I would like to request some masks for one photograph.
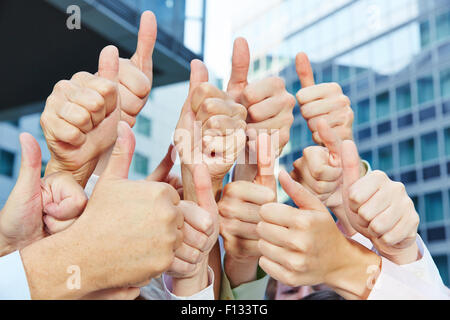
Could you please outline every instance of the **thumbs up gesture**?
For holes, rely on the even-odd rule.
[[[301,83],[302,89],[298,92],[296,96],[299,103],[302,115],[307,122],[309,128],[313,134],[313,140],[318,144],[324,144],[318,132],[318,123],[320,119],[325,120],[328,124],[336,133],[341,140],[352,140],[353,136],[352,127],[354,116],[349,98],[343,94],[342,89],[337,83],[324,83],[315,85],[314,76],[307,54],[299,53],[296,58],[296,70]]]
[[[20,136],[22,152],[21,167],[17,182],[0,214],[0,256],[21,249],[34,242],[46,236],[48,232],[54,232],[80,215],[84,209],[87,199],[82,188],[76,182],[70,174],[57,173],[41,179],[41,151],[37,141],[30,135],[25,133]],[[46,217],[51,217],[52,229],[45,228],[43,220],[51,219]]]
[[[180,118],[174,136],[174,141],[182,163],[183,181],[187,192],[186,185],[193,185],[187,182],[191,180],[194,165],[203,162],[207,165],[213,184],[215,195],[222,185],[223,178],[231,168],[245,144],[246,139],[244,130],[246,126],[245,119],[247,114],[245,108],[232,100],[226,93],[207,83],[208,79],[208,72],[202,61],[194,60],[191,64],[191,73],[189,93],[181,112]],[[189,173],[190,178],[186,177],[186,169]]]
[[[284,81],[278,77],[271,77],[249,84],[247,80],[250,61],[250,55],[248,43],[244,38],[239,38],[235,40],[232,59],[232,68],[230,80],[228,84],[227,91],[233,98],[237,102],[242,104],[248,109],[247,124],[247,134],[249,138],[247,145],[247,152],[256,153],[256,141],[260,130],[264,130],[278,138],[278,141],[273,142],[277,145],[276,152],[278,157],[281,154],[282,150],[289,140],[291,126],[294,120],[292,111],[295,105],[295,98],[287,92]],[[238,166],[236,171],[237,179],[243,179],[248,181],[252,181],[256,172],[254,172],[252,177],[245,177],[249,172],[248,168],[245,164],[244,166]]]
[[[118,127],[118,137],[107,166],[99,180],[84,212],[68,230],[75,238],[79,238],[80,246],[89,250],[95,250],[90,254],[91,260],[84,273],[102,274],[101,279],[97,285],[95,290],[123,287],[147,282],[152,278],[164,272],[173,262],[175,250],[180,246],[183,238],[181,229],[184,219],[178,207],[180,198],[175,189],[165,183],[146,181],[133,181],[127,180],[135,145],[135,139],[130,127],[126,122],[120,121]]]
[[[254,182],[243,181],[243,180],[230,183],[225,186],[222,199],[218,202],[220,217],[220,228],[224,243],[226,253],[225,264],[225,271],[232,286],[235,287],[239,285],[256,279],[256,274],[260,252],[257,245],[259,237],[256,231],[256,226],[261,220],[259,212],[262,205],[276,201],[276,180],[274,174],[274,167],[276,151],[272,149],[271,139],[268,135],[263,133],[258,138],[258,173]]]
[[[288,195],[292,198],[299,209],[282,204],[273,203],[262,206],[260,213],[262,220],[257,227],[259,238],[258,247],[262,255],[259,261],[260,267],[274,278],[289,286],[326,284],[347,299],[363,299],[367,294],[368,266],[380,266],[380,259],[376,254],[361,246],[348,240],[338,229],[327,209],[321,201],[299,184],[293,181],[287,172],[283,171],[279,173],[279,182]]]
[[[402,183],[391,181],[385,173],[380,171],[374,171],[361,178],[359,174],[359,158],[356,146],[352,141],[343,141],[341,158],[343,170],[343,196],[345,211],[350,222],[355,230],[370,239],[381,255],[398,264],[412,263],[418,259],[418,249],[416,241],[418,224],[420,220],[415,208]]]
[[[46,171],[46,175],[61,171],[71,173],[80,184],[84,186],[94,170],[101,155],[113,145],[117,136],[117,124],[120,119],[120,98],[118,90],[119,62],[118,49],[112,46],[108,46],[102,50],[99,60],[99,69],[98,76],[85,72],[81,72],[74,75],[71,80],[62,80],[56,84],[52,93],[47,100],[45,108],[41,118],[41,124],[51,155]]]

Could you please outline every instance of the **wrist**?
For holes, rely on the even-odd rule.
[[[230,283],[232,289],[233,289],[245,283],[248,283],[257,280],[257,273],[259,262],[259,258],[240,259],[236,259],[229,255],[225,255],[224,264],[224,270],[227,277]]]
[[[92,285],[94,282],[90,276],[88,256],[92,256],[82,246],[81,248],[79,241],[72,241],[72,237],[69,232],[63,231],[59,233],[36,242],[25,248],[20,252],[24,268],[27,276],[31,297],[35,299],[78,299],[91,292],[98,289]]]
[[[186,297],[191,296],[205,289],[209,285],[208,264],[208,259],[204,259],[206,260],[200,263],[199,263],[198,267],[194,274],[189,277],[183,278],[172,278],[172,284],[173,294],[177,296]]]
[[[398,265],[403,265],[412,263],[418,261],[421,257],[419,249],[416,240],[413,244],[406,248],[400,249],[392,248],[392,250],[383,249],[378,250],[378,249],[375,241],[375,248],[379,251],[380,255]]]
[[[66,172],[71,174],[74,178],[83,188],[86,186],[87,182],[94,171],[97,165],[99,159],[97,158],[91,160],[84,164],[79,168],[70,168],[58,161],[52,156],[46,167],[45,172],[45,176],[52,175],[50,174],[61,172]]]
[[[10,243],[3,235],[0,231],[0,257],[6,256],[7,255],[15,251],[16,250],[15,246]],[[1,212],[0,214],[1,216]]]
[[[325,277],[325,283],[346,299],[367,299],[381,269],[381,258],[376,254],[358,243],[351,240],[344,239],[341,249],[336,252],[337,256],[333,260],[341,262],[333,268]]]

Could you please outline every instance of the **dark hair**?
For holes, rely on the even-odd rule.
[[[302,300],[345,300],[345,299],[333,291],[331,290],[321,290],[323,291],[318,291],[311,294],[301,299]]]

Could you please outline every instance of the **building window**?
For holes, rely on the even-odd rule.
[[[450,68],[445,70],[440,73],[440,77],[441,93],[442,97],[450,97]]]
[[[338,69],[338,78],[340,82],[342,82],[350,78],[351,72],[351,71],[350,67],[346,66],[339,66]]]
[[[366,152],[361,152],[360,155],[361,159],[367,161],[372,167],[373,165],[373,158],[372,151],[368,151]]]
[[[391,122],[389,121],[381,123],[377,127],[377,131],[378,135],[381,135],[386,134],[391,132]]]
[[[426,181],[432,179],[441,177],[440,176],[440,165],[435,165],[433,166],[424,168],[423,171],[423,179]]]
[[[142,155],[138,153],[135,153],[134,158],[134,169],[135,173],[145,176],[149,175],[148,174],[148,163],[149,161],[147,157]]]
[[[139,134],[149,137],[151,136],[151,131],[152,127],[151,124],[151,119],[148,118],[144,116],[141,115],[137,117],[136,130]]]
[[[421,137],[421,147],[422,161],[424,162],[436,159],[439,157],[438,142],[437,132],[434,132],[433,133],[427,134]]]
[[[401,182],[405,184],[409,184],[416,183],[417,181],[417,174],[415,170],[411,170],[413,171],[406,172],[401,174]]]
[[[392,170],[393,166],[392,146],[388,146],[378,149],[379,165],[380,170],[384,171],[388,171]]]
[[[442,193],[440,192],[434,192],[436,193],[426,194],[425,197],[425,211],[426,221],[429,222],[442,221],[443,219],[443,200]]]
[[[330,66],[324,69],[323,68],[322,75],[322,82],[324,82],[328,83],[333,81],[333,76],[332,67]]]
[[[271,55],[267,55],[266,58],[266,70],[271,70],[273,61],[273,57]]]
[[[446,38],[450,35],[450,12],[446,12],[446,13],[440,15],[436,17],[436,27],[437,39],[440,40]]]
[[[260,59],[256,59],[253,64],[253,70],[255,73],[259,71],[260,67]]]
[[[445,227],[437,227],[435,228],[431,228],[427,230],[427,238],[429,242],[444,241],[446,238],[445,231]]]
[[[13,176],[15,155],[14,153],[4,150],[0,150],[0,175],[11,177]]]
[[[434,100],[434,90],[433,79],[430,75],[429,77],[422,78],[417,81],[418,93],[418,100],[419,104],[421,104]]]
[[[363,129],[358,132],[358,139],[362,141],[363,140],[365,140],[371,138],[372,134],[370,126],[369,128]]]
[[[430,25],[429,21],[425,21],[420,23],[420,35],[421,47],[423,48],[427,46],[430,42],[431,41],[430,32]]]
[[[412,125],[413,123],[413,119],[412,114],[409,114],[398,118],[397,124],[398,122],[398,128],[400,129],[408,127]]]
[[[408,139],[410,140],[403,141],[399,143],[399,148],[400,166],[402,167],[412,165],[415,163],[415,144],[414,139]]]
[[[412,104],[411,93],[410,84],[406,84],[406,85],[400,87],[396,89],[396,107],[398,111],[404,110],[406,109],[410,109]]]
[[[447,156],[450,156],[450,127],[444,130],[445,140],[445,151]]]
[[[449,282],[448,265],[448,257],[445,255],[441,255],[443,256],[437,256],[433,257],[434,260],[438,269],[439,269],[440,274],[443,281],[446,286],[449,286]]]
[[[370,101],[371,100],[367,99],[357,103],[357,116],[358,124],[362,124],[366,123],[370,121]]]
[[[436,110],[434,106],[421,110],[420,109],[419,116],[420,122],[424,122],[428,120],[435,119],[436,117]]]
[[[384,118],[390,115],[390,99],[389,92],[386,92],[381,94],[376,97],[376,109],[377,119]]]

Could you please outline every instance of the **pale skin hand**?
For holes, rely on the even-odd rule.
[[[50,204],[46,206],[52,210],[46,210],[47,213],[44,217],[45,229],[50,234],[55,234],[69,228],[76,220],[83,210],[73,211],[64,211],[52,209],[54,205]],[[170,146],[166,155],[154,172],[147,177],[146,181],[164,182],[168,183],[175,188],[181,188],[176,191],[182,196],[182,186],[178,179],[169,175],[174,163],[172,160],[172,156],[173,146]],[[91,293],[81,298],[81,299],[92,300],[129,300],[137,298],[139,296],[140,292],[139,288],[129,287],[131,288],[124,288],[106,289]],[[65,177],[72,179],[73,188],[79,188],[81,193],[85,198],[85,195],[81,187],[75,182],[70,174],[64,174]],[[46,180],[52,179],[53,175],[49,175]],[[50,188],[44,188],[47,190]]]
[[[294,119],[292,111],[295,105],[295,98],[287,92],[284,81],[280,78],[276,77],[269,78],[249,84],[247,80],[250,61],[250,54],[247,41],[243,38],[237,38],[234,44],[232,62],[232,70],[230,80],[228,84],[227,91],[233,98],[237,102],[242,104],[248,109],[247,124],[247,133],[249,140],[246,145],[245,154],[246,164],[240,164],[236,166],[234,178],[236,180],[254,181],[257,169],[256,164],[250,164],[251,154],[256,155],[256,142],[257,136],[261,130],[265,131],[270,135],[277,133],[279,139],[278,143],[277,155],[280,155],[285,145],[288,143],[290,135],[290,129]]]
[[[64,81],[58,85],[48,102],[41,123],[52,154],[51,158],[45,174],[61,171],[66,171],[72,173],[83,187],[95,169],[97,175],[101,175],[107,163],[111,148],[115,141],[117,123],[120,119],[125,121],[131,126],[135,125],[136,118],[147,101],[152,86],[153,70],[152,56],[157,34],[156,18],[152,12],[147,11],[142,14],[136,51],[130,59],[118,59],[118,52],[113,53],[114,62],[106,57],[100,60],[98,73],[94,76],[115,81],[114,87],[110,84],[91,87],[91,81],[88,73],[79,73],[70,81],[79,80],[84,90],[77,90],[75,97],[68,96],[70,107],[66,106],[64,95],[56,93],[67,90],[68,84]],[[114,116],[109,116],[103,105],[116,96],[120,103],[113,113]],[[79,135],[87,137],[85,144],[91,147],[82,147],[78,144],[82,139]],[[100,90],[101,95],[93,93],[87,94],[91,89],[95,91]]]
[[[358,154],[356,146],[352,141],[343,141],[342,148],[343,186],[343,192],[344,206],[348,219],[354,228],[360,233],[371,240],[375,247],[383,256],[400,265],[415,262],[420,258],[418,247],[416,242],[417,230],[420,220],[413,203],[407,193],[403,184],[391,181],[384,172],[375,171],[361,178],[358,173]]]
[[[325,83],[316,85],[312,68],[307,55],[303,53],[299,53],[296,57],[296,70],[301,83],[302,88],[296,95],[302,115],[305,119],[312,133],[314,141],[319,145],[323,145],[323,141],[320,137],[318,130],[318,121],[321,119],[325,120],[328,124],[336,133],[341,140],[353,140],[353,134],[352,127],[354,116],[349,98],[343,94],[342,88],[336,83]]]
[[[195,158],[201,163],[202,156],[197,147],[203,142],[198,136],[194,135],[196,114],[194,112],[191,103],[194,90],[202,84],[208,81],[208,71],[204,64],[198,60],[193,60],[191,63],[190,86],[188,96],[185,103],[182,108],[179,121],[177,125],[174,137],[175,147],[180,156],[183,188],[183,199],[194,202],[198,204],[196,191],[194,187],[193,170],[193,166]],[[215,276],[214,291],[217,298],[219,294],[221,279],[221,259],[220,248],[217,241],[215,245],[211,251],[209,257],[209,265],[213,270]],[[211,180],[215,200],[219,198],[222,188],[222,179],[216,180]],[[207,270],[203,269],[206,277]]]
[[[76,182],[70,174],[57,173],[41,179],[41,151],[37,141],[30,135],[26,133],[20,135],[22,153],[21,168],[17,182],[0,214],[0,256],[19,250],[34,242],[47,236],[43,221],[43,215],[50,213],[62,219],[80,215],[87,203],[87,199],[82,188]]]
[[[120,122],[118,128],[118,138],[107,167],[96,186],[92,196],[84,212],[71,227],[66,230],[37,242],[23,249],[21,253],[33,298],[80,298],[97,291],[110,288],[137,287],[142,286],[169,268],[174,258],[174,253],[182,241],[183,217],[177,206],[180,200],[176,191],[167,184],[147,181],[131,181],[127,179],[135,144],[135,139],[130,127],[124,122]],[[73,265],[78,265],[82,273],[82,284],[80,290],[69,290],[66,286],[68,261]],[[50,259],[55,255],[61,258]]]
[[[258,224],[257,230],[261,239],[258,244],[262,256],[259,261],[260,267],[274,278],[290,286],[325,284],[333,288],[346,299],[365,299],[370,292],[367,285],[370,274],[366,273],[369,266],[379,268],[381,260],[377,255],[369,250],[350,241],[339,231],[325,206],[318,199],[290,177],[286,172],[282,171],[279,176],[280,183],[285,191],[294,201],[300,209],[296,209],[282,204],[266,204],[259,210],[263,221]]]
[[[220,221],[221,234],[223,238],[226,253],[225,260],[225,271],[233,289],[242,284],[256,280],[257,274],[258,261],[261,254],[258,247],[258,243],[259,237],[256,231],[257,224],[261,221],[259,211],[262,205],[276,201],[276,180],[274,176],[274,160],[276,151],[271,150],[270,137],[266,134],[261,134],[258,138],[258,171],[254,182],[242,181],[235,181],[225,186],[223,196],[219,203]]]
[[[99,71],[98,76],[83,72],[75,74],[70,81],[64,80],[57,83],[52,93],[47,100],[45,108],[41,118],[41,125],[51,154],[51,158],[46,169],[46,175],[56,172],[64,171],[71,173],[80,184],[84,186],[97,165],[100,155],[113,145],[117,136],[117,124],[120,119],[120,100],[117,81],[119,70],[119,60],[117,47],[109,46],[102,50],[99,60]]]
[[[303,156],[294,162],[294,168],[290,176],[296,181],[303,185],[309,191],[321,200],[324,205],[332,210],[337,217],[344,233],[348,236],[353,236],[356,232],[350,224],[343,208],[342,191],[342,178],[341,153],[340,151],[342,142],[339,137],[335,134],[335,130],[330,128],[325,119],[319,119],[317,125],[319,136],[325,147],[317,146],[309,147],[303,150]],[[360,165],[360,175],[365,176],[365,169]]]
[[[208,284],[208,268],[209,256],[218,239],[219,231],[218,211],[212,188],[211,179],[206,164],[195,165],[193,174],[194,184],[198,204],[188,201],[181,201],[179,207],[184,214],[185,222],[183,230],[184,235],[183,244],[175,251],[175,260],[167,274],[172,276],[173,293],[178,296],[190,296],[206,288]]]

